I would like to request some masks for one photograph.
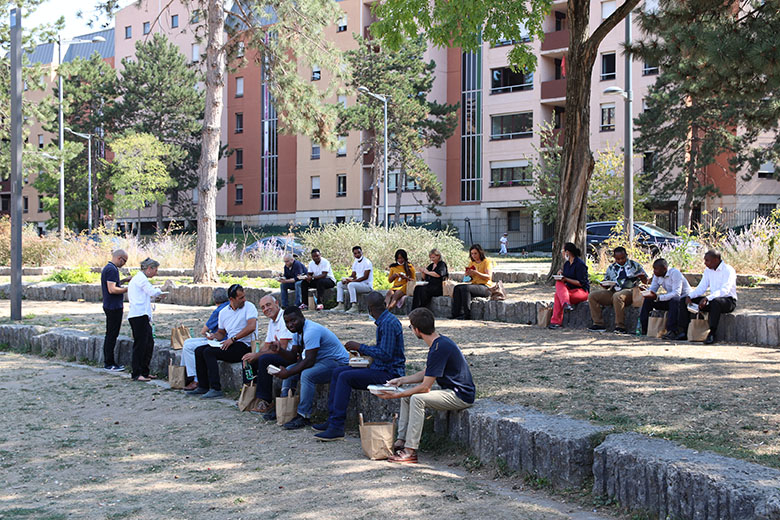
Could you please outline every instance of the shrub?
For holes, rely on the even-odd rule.
[[[652,257],[650,253],[642,247],[635,234],[633,242],[629,242],[627,233],[624,231],[623,222],[618,222],[612,229],[610,235],[596,253],[595,271],[605,272],[607,267],[612,263],[612,252],[616,247],[621,246],[626,249],[628,257],[638,262],[645,267],[646,272],[651,273],[651,263]]]
[[[91,271],[89,266],[82,264],[74,268],[58,270],[45,278],[45,280],[71,284],[90,283],[97,282],[100,278],[100,274]]]
[[[46,265],[50,252],[57,249],[61,243],[55,236],[47,236],[39,237],[36,228],[31,225],[23,226],[22,233],[22,260],[24,265],[31,266],[39,266]],[[10,265],[11,224],[9,216],[4,216],[0,218],[0,265]]]

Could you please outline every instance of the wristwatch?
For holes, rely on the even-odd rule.
[[[237,342],[237,338],[234,336],[232,337],[231,338],[231,339],[233,343]]]

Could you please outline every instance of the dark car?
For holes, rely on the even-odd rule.
[[[658,253],[664,246],[674,247],[682,243],[682,239],[663,229],[653,224],[645,222],[634,222],[634,235],[641,246],[654,255]],[[616,221],[607,221],[603,222],[594,222],[586,224],[588,254],[592,254],[597,249],[609,238],[613,228],[619,223]],[[698,249],[698,244],[691,243],[692,248]]]
[[[261,248],[274,249],[288,253],[292,253],[296,257],[300,257],[305,253],[305,249],[301,243],[294,237],[288,237],[273,236],[269,237],[266,237],[255,242],[246,247],[243,251],[243,254],[249,254]]]

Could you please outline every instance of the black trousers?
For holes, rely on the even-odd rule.
[[[273,381],[274,377],[267,372],[267,368],[270,364],[279,367],[286,367],[289,363],[283,357],[277,354],[270,353],[260,356],[256,362],[252,364],[255,374],[255,380],[257,385],[256,394],[257,398],[270,402],[273,400]]]
[[[489,291],[487,286],[479,284],[473,284],[468,283],[456,285],[453,292],[453,319],[462,315],[470,319],[470,312],[471,300],[473,296],[481,297],[485,297],[489,296]]]
[[[716,334],[721,314],[733,312],[736,307],[736,300],[731,297],[719,297],[710,301],[706,310],[708,317],[710,332],[714,337]],[[690,320],[690,312],[686,310],[682,313],[680,323],[682,331],[687,333],[688,327]],[[692,298],[692,302],[699,304],[705,297]]]
[[[442,296],[443,292],[441,284],[432,285],[431,283],[424,285],[416,286],[414,292],[413,297],[412,310],[421,307],[426,307],[430,302],[433,297]]]
[[[154,346],[154,338],[151,323],[148,315],[145,315],[137,317],[129,318],[134,341],[133,345],[132,360],[132,378],[136,379],[140,376],[148,377],[150,374],[150,364],[152,357]]]
[[[106,316],[106,330],[103,347],[104,353],[104,366],[109,367],[117,364],[115,360],[115,354],[114,354],[117,338],[120,332],[123,314],[123,309],[103,309]]]
[[[667,316],[666,327],[667,331],[677,333],[679,317],[681,310],[687,313],[685,299],[677,298],[673,298],[667,301],[651,300],[645,297],[640,313],[640,318],[642,335],[647,335],[649,317],[651,310],[662,310],[667,311]]]
[[[302,298],[304,304],[307,304],[308,298],[308,292],[310,288],[315,288],[317,293],[317,304],[324,304],[324,294],[326,290],[335,287],[335,282],[327,277],[318,279],[314,279],[310,282],[306,280],[302,280],[301,287]]]
[[[250,352],[250,347],[245,343],[239,341],[231,344],[225,351],[218,347],[213,347],[206,345],[196,348],[195,353],[197,378],[199,387],[207,389],[221,390],[221,385],[219,371],[218,360],[234,363],[240,362],[243,356]]]

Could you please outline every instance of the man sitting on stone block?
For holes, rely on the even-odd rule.
[[[665,259],[659,258],[654,261],[653,266],[654,275],[649,290],[650,294],[645,296],[640,315],[641,331],[643,336],[647,335],[650,312],[655,309],[667,311],[666,332],[663,339],[675,339],[678,334],[678,319],[681,312],[686,312],[686,300],[691,290],[689,283],[679,270],[668,267],[668,263]],[[662,286],[665,292],[661,294],[656,294]]]
[[[245,354],[241,360],[251,364],[254,370],[257,385],[256,396],[259,400],[258,404],[248,411],[263,414],[271,412],[274,408],[273,387],[273,377],[267,371],[269,364],[281,367],[294,363],[297,359],[297,353],[290,343],[293,334],[287,329],[284,319],[284,313],[274,297],[266,294],[259,302],[261,311],[269,320],[265,342],[258,352]]]
[[[214,302],[217,306],[199,333],[199,337],[190,338],[184,341],[181,356],[181,365],[186,366],[187,384],[184,389],[186,391],[193,390],[198,387],[195,357],[195,350],[201,346],[207,345],[208,340],[207,335],[216,333],[218,329],[218,320],[220,311],[229,304],[227,290],[223,288],[216,288],[213,292],[213,298]]]
[[[305,318],[299,308],[291,306],[284,309],[284,319],[288,330],[293,333],[292,345],[301,351],[302,361],[282,368],[275,376],[283,379],[282,396],[288,396],[299,380],[301,384],[300,399],[296,417],[284,424],[284,428],[290,430],[302,428],[311,424],[311,416],[316,384],[329,383],[334,370],[339,367],[348,365],[349,355],[341,342],[332,331],[321,325]]]
[[[324,296],[326,290],[334,287],[336,283],[335,278],[332,271],[330,262],[326,259],[322,257],[320,250],[315,248],[311,252],[312,261],[308,263],[308,272],[306,278],[302,280],[301,287],[301,292],[304,298],[308,298],[308,294],[309,288],[315,288],[317,293],[316,300],[316,310],[324,310]]]
[[[708,317],[710,332],[705,340],[705,344],[714,344],[721,314],[733,312],[736,308],[737,300],[736,284],[737,276],[735,269],[722,261],[720,252],[711,249],[705,253],[704,258],[705,269],[701,280],[697,287],[691,291],[686,300],[686,304],[698,303],[699,311],[708,313]],[[686,339],[688,326],[690,319],[690,314],[686,309],[682,314],[681,326],[682,330],[677,339]],[[704,295],[709,288],[709,295]]]
[[[302,294],[301,288],[302,280],[298,277],[306,275],[306,269],[304,265],[293,257],[290,253],[284,255],[284,269],[282,277],[279,279],[280,285],[280,300],[283,308],[288,306],[288,290],[294,290],[295,294],[295,306],[300,306],[305,309],[306,303]]]
[[[394,445],[395,454],[387,460],[397,463],[416,463],[419,444],[422,432],[426,408],[437,410],[460,410],[473,406],[476,390],[468,364],[458,346],[450,339],[437,333],[435,329],[435,319],[433,314],[428,308],[418,308],[409,313],[410,327],[417,338],[422,339],[429,347],[425,368],[415,374],[391,379],[387,383],[396,387],[408,384],[416,384],[416,386],[398,391],[388,391],[380,392],[379,396],[384,399],[401,399],[397,441]],[[432,391],[433,383],[438,383],[440,389]]]
[[[593,324],[588,329],[594,331],[605,331],[606,327],[602,312],[602,306],[613,306],[615,314],[615,333],[627,333],[625,322],[625,307],[632,304],[632,289],[641,282],[646,282],[648,278],[642,266],[636,261],[628,258],[626,249],[619,245],[613,252],[614,262],[607,268],[601,289],[591,291],[588,298]]]
[[[186,393],[192,395],[199,395],[203,398],[217,398],[222,396],[218,360],[234,363],[240,362],[243,356],[251,350],[251,344],[255,337],[258,313],[256,308],[251,302],[247,302],[243,287],[238,284],[233,284],[228,289],[229,304],[222,309],[219,314],[217,332],[206,336],[209,341],[218,342],[218,346],[207,345],[196,348],[195,352],[198,387]]]
[[[388,380],[404,376],[405,363],[403,331],[400,321],[384,307],[384,296],[373,290],[366,298],[369,314],[375,320],[376,330],[376,345],[372,346],[351,341],[345,344],[347,350],[373,358],[372,364],[366,368],[361,368],[346,366],[333,370],[330,382],[328,401],[328,421],[313,426],[314,429],[320,431],[314,436],[323,441],[332,441],[344,438],[344,423],[352,389],[366,390],[370,384],[383,384]]]
[[[351,275],[342,279],[337,285],[337,300],[338,304],[337,311],[344,311],[357,314],[358,310],[357,294],[369,292],[373,290],[373,267],[371,261],[363,256],[362,249],[360,246],[354,246],[352,250],[354,258]],[[350,307],[346,308],[344,302],[344,297],[345,285],[349,294],[350,300]]]

